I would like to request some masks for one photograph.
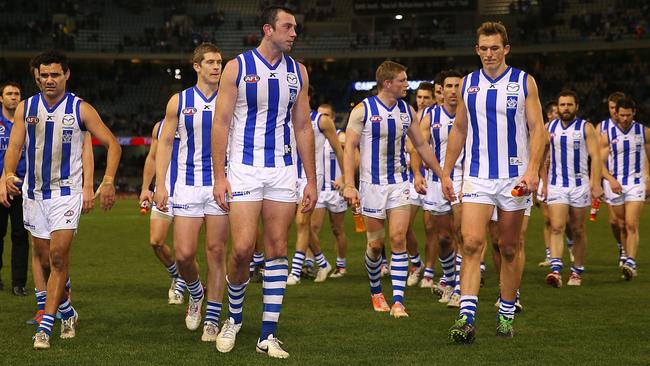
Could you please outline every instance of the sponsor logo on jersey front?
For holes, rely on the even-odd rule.
[[[0,133],[3,134],[5,133],[6,129],[3,125],[0,125]]]
[[[287,74],[287,81],[289,84],[290,85],[297,85],[298,81],[297,76],[294,74]]]
[[[511,82],[507,84],[506,88],[507,92],[508,92],[512,93],[517,92],[520,90],[520,86],[519,84],[514,82]]]
[[[518,157],[510,157],[509,160],[509,164],[511,165],[518,166],[522,166],[523,164],[522,159]]]
[[[197,109],[193,107],[187,107],[182,110],[182,114],[187,115],[185,116],[190,116],[194,115],[197,111]]]
[[[407,122],[409,119],[409,115],[406,113],[400,113],[400,119],[405,122]]]
[[[249,74],[245,76],[243,80],[247,83],[257,83],[260,79],[260,77],[258,75],[254,74]]]
[[[62,120],[62,124],[65,126],[70,126],[74,125],[75,121],[75,119],[74,115],[70,114],[67,114],[63,116]]]

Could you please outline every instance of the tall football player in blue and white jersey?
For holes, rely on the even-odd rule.
[[[174,194],[174,189],[177,178],[178,154],[178,150],[180,143],[180,136],[175,135],[172,151],[170,166],[168,170],[166,179],[170,196],[167,206],[168,210],[164,212],[155,206],[152,207],[153,199],[153,192],[149,189],[155,175],[155,158],[160,134],[164,123],[164,119],[155,123],[152,131],[150,148],[146,158],[143,170],[143,180],[139,200],[141,208],[145,206],[151,208],[150,223],[150,234],[149,236],[150,244],[156,256],[165,267],[170,275],[171,279],[171,283],[168,293],[168,304],[183,304],[183,296],[186,286],[185,282],[178,272],[174,255],[170,248],[166,244],[166,238],[173,219],[173,209],[172,198]]]
[[[472,342],[475,335],[474,321],[480,284],[480,268],[481,254],[486,244],[486,230],[495,206],[498,210],[499,244],[502,260],[501,271],[501,304],[497,321],[497,336],[512,337],[516,295],[523,271],[523,259],[520,234],[525,209],[531,205],[530,192],[536,190],[539,178],[538,171],[545,145],[545,133],[538,91],[534,78],[522,71],[507,65],[505,59],[510,50],[506,29],[501,23],[487,22],[478,27],[476,51],[481,60],[483,68],[464,77],[454,127],[448,141],[442,184],[445,196],[451,201],[456,199],[451,174],[464,146],[465,150],[461,227],[463,240],[461,251],[463,255],[460,316],[450,331],[450,337],[457,342]],[[514,197],[511,192],[517,185],[525,195]]]
[[[82,153],[86,129],[90,131],[108,150],[105,176],[100,185],[98,193],[101,197],[101,205],[104,210],[110,209],[115,201],[114,175],[118,167],[121,149],[115,137],[104,124],[94,108],[71,93],[66,92],[66,84],[70,74],[66,56],[58,51],[48,51],[36,56],[42,92],[20,103],[16,110],[15,121],[5,159],[5,173],[7,190],[10,195],[21,194],[16,184],[22,181],[16,176],[16,168],[22,149],[25,144],[27,166],[25,178],[22,185],[24,224],[34,237],[49,240],[50,274],[47,283],[47,295],[44,314],[34,337],[34,349],[46,349],[50,347],[50,334],[58,308],[62,316],[61,338],[75,337],[78,315],[67,299],[62,299],[68,276],[69,252],[83,206],[82,189],[83,182]]]
[[[197,75],[196,85],[172,96],[167,105],[166,114],[159,139],[156,158],[156,188],[154,200],[158,209],[164,212],[169,210],[167,203],[170,195],[167,186],[167,172],[170,167],[174,140],[177,133],[180,139],[177,162],[177,174],[173,192],[174,238],[176,262],[181,277],[185,280],[190,293],[185,319],[186,327],[190,330],[196,330],[201,324],[201,309],[205,296],[199,273],[196,257],[201,226],[205,223],[205,247],[208,270],[207,275],[207,302],[205,319],[203,325],[202,341],[214,342],[218,333],[218,326],[225,286],[225,267],[226,245],[228,238],[228,215],[215,202],[212,194],[213,186],[213,161],[211,153],[211,139],[212,121],[222,68],[222,59],[219,49],[212,43],[203,43],[195,48],[192,59],[193,68]]]
[[[574,260],[567,286],[581,286],[587,242],[585,223],[587,211],[591,204],[592,199],[600,199],[603,194],[601,182],[601,161],[598,136],[593,126],[588,122],[575,116],[578,110],[578,98],[576,92],[565,90],[558,95],[557,101],[560,118],[550,122],[547,127],[549,133],[550,155],[550,166],[548,177],[546,198],[551,224],[550,246],[551,252],[551,271],[546,278],[547,283],[555,287],[562,287],[561,277],[564,234],[567,221],[571,221],[570,230],[572,231]]]
[[[439,297],[441,303],[447,303],[452,300],[458,302],[461,294],[452,295],[456,284],[457,274],[455,270],[456,255],[455,250],[460,244],[460,227],[461,207],[459,199],[453,202],[448,201],[443,194],[439,176],[428,169],[425,179],[418,171],[414,180],[416,189],[424,194],[423,203],[423,209],[429,213],[431,224],[424,226],[428,236],[435,236],[431,244],[437,247],[428,249],[426,253],[438,253],[443,273],[438,284],[433,285],[432,291]],[[440,78],[443,89],[443,103],[428,109],[420,122],[420,127],[424,139],[429,142],[437,159],[444,165],[448,136],[452,129],[456,114],[461,80],[463,76],[459,71],[453,70],[440,72]],[[456,195],[460,193],[462,182],[462,155],[457,161],[452,174]],[[412,158],[412,167],[419,166],[421,161],[415,154]]]
[[[314,240],[311,230],[311,219],[312,211],[304,213],[297,209],[296,216],[296,251],[292,260],[292,268],[287,281],[287,285],[296,285],[300,283],[300,277],[307,249],[311,249],[318,266],[318,270],[315,277],[314,282],[320,283],[325,281],[332,268],[322,252],[319,241]],[[341,146],[338,142],[335,125],[333,119],[316,111],[312,111],[310,117],[312,128],[314,133],[315,151],[315,160],[317,183],[317,187],[322,187],[327,181],[325,175],[324,147],[326,142],[331,146],[335,154],[338,164],[342,166],[343,152]],[[298,168],[298,193],[297,202],[301,201],[303,197],[300,193],[306,185],[307,181],[304,176],[304,170],[301,163],[300,156],[298,156],[299,161]]]
[[[263,303],[262,328],[256,350],[274,358],[286,358],[290,354],[283,350],[277,337],[277,329],[288,273],[287,244],[288,232],[296,210],[296,191],[297,171],[292,146],[296,146],[301,157],[307,181],[299,209],[306,213],[312,210],[317,202],[314,139],[309,117],[310,110],[308,94],[309,82],[306,68],[288,55],[296,38],[296,21],[291,9],[273,6],[262,10],[261,18],[262,41],[257,48],[243,53],[226,65],[217,102],[212,138],[215,183],[214,192],[215,200],[225,210],[229,210],[233,237],[227,277],[229,305],[229,317],[225,322],[215,344],[220,352],[230,352],[234,347],[237,333],[242,326],[244,297],[249,278],[249,264],[255,245],[258,221],[261,215],[264,226],[264,250],[266,257],[263,284]],[[228,174],[226,179],[224,165],[227,150],[229,151]]]
[[[623,277],[628,281],[633,279],[637,274],[636,256],[639,244],[639,221],[647,194],[648,182],[643,170],[650,154],[650,130],[635,120],[636,106],[632,98],[626,97],[619,100],[616,105],[617,122],[612,123],[602,133],[600,141],[601,145],[601,156],[606,163],[602,173],[604,180],[603,187],[609,204],[612,208],[621,232],[621,237],[625,239],[622,244],[627,256],[625,262],[621,267]]]
[[[605,196],[605,202],[607,203],[608,211],[608,217],[611,230],[617,244],[619,261],[619,268],[622,267],[626,260],[626,254],[622,244],[626,241],[626,234],[625,230],[621,231],[612,207],[607,201],[607,196]],[[608,130],[613,123],[617,123],[618,119],[616,111],[616,103],[621,99],[625,98],[625,93],[617,91],[610,94],[607,99],[608,110],[610,117],[600,122],[596,128],[598,136],[601,137],[602,133]],[[607,159],[603,162],[607,165]]]
[[[326,211],[329,215],[329,220],[332,232],[335,238],[337,258],[336,259],[336,267],[330,276],[332,278],[339,278],[344,276],[347,272],[346,253],[347,255],[347,237],[345,231],[345,214],[348,207],[347,203],[340,193],[343,182],[342,166],[338,163],[338,157],[327,140],[323,149],[323,165],[324,179],[318,196],[318,200],[311,218],[311,240],[319,247],[321,246],[319,237]],[[330,104],[324,104],[319,106],[317,112],[334,120],[335,118],[335,110]],[[337,133],[339,146],[343,149],[345,142],[345,132],[340,130]]]
[[[423,139],[418,126],[414,109],[403,100],[408,87],[406,67],[391,61],[384,61],[376,71],[378,94],[365,99],[352,110],[346,132],[344,171],[345,182],[343,194],[351,205],[356,206],[360,204],[367,230],[367,246],[365,261],[370,281],[371,299],[375,312],[390,312],[391,316],[399,318],[408,316],[404,304],[404,293],[408,270],[408,255],[406,249],[406,234],[410,217],[409,200],[410,191],[405,153],[407,134],[416,151],[437,174],[441,174],[440,166],[428,144]],[[383,295],[380,281],[381,273],[381,254],[384,243],[385,222],[388,218],[388,229],[392,252],[391,265],[391,275],[393,291],[393,306],[389,307]],[[361,156],[359,172],[360,176],[360,188],[358,192],[354,183],[354,172],[355,166],[354,151],[359,147]]]

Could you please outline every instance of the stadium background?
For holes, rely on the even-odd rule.
[[[605,97],[617,89],[633,95],[639,106],[637,120],[645,124],[650,106],[648,63],[650,6],[646,1],[616,0],[457,0],[406,1],[356,0],[218,1],[94,1],[0,0],[0,82],[15,80],[23,86],[23,99],[37,91],[28,69],[28,59],[45,48],[64,49],[72,61],[69,89],[95,106],[125,148],[117,179],[121,193],[138,193],[151,127],[162,116],[168,96],[196,82],[189,60],[190,51],[203,40],[218,44],[226,61],[259,41],[258,13],[263,6],[274,3],[294,8],[300,29],[293,55],[307,65],[315,91],[312,104],[331,103],[337,111],[337,125],[343,128],[350,107],[370,93],[368,81],[373,81],[375,67],[386,58],[408,65],[409,80],[432,80],[438,71],[453,67],[467,72],[481,65],[473,50],[476,26],[486,20],[499,20],[508,27],[512,52],[507,62],[533,74],[539,86],[542,104],[550,100],[564,87],[574,88],[580,96],[581,117],[596,122],[607,117]],[[341,283],[351,300],[339,305],[341,289],[333,280],[318,288],[308,283],[289,290],[280,328],[295,361],[360,364],[464,360],[476,364],[513,360],[518,364],[548,362],[649,364],[647,342],[636,343],[647,335],[648,313],[639,309],[650,300],[643,271],[633,284],[620,284],[615,269],[615,250],[604,215],[589,227],[592,245],[588,259],[589,283],[569,296],[565,288],[555,292],[542,286],[543,271],[532,266],[542,255],[540,216],[535,212],[528,235],[529,264],[523,288],[529,305],[518,324],[523,337],[509,344],[483,338],[472,349],[447,346],[443,335],[453,319],[452,312],[438,307],[424,291],[408,290],[407,304],[416,316],[399,326],[385,318],[379,323],[366,304],[367,283],[362,265],[363,238],[350,231],[350,275]],[[218,355],[206,346],[194,355],[198,337],[182,329],[178,309],[164,305],[165,276],[147,247],[147,218],[137,217],[135,202],[124,199],[111,214],[94,213],[82,219],[81,230],[72,256],[82,322],[76,348],[58,340],[49,354],[56,363],[176,363],[203,362],[266,363],[250,353],[257,322],[259,305],[255,287],[247,297],[249,327],[233,355]],[[0,363],[17,364],[49,359],[29,352],[29,333],[19,320],[29,317],[34,301],[13,298],[5,292],[0,295],[0,320],[0,353],[8,352]],[[479,311],[481,337],[491,332],[490,293],[496,293],[493,272]],[[640,267],[649,265],[644,240],[650,234],[642,225]],[[100,147],[96,152],[96,180],[101,179],[105,153]],[[547,314],[567,312],[546,322]],[[333,242],[325,225],[325,243]],[[357,313],[336,316],[352,307]],[[1,276],[10,278],[6,265]],[[163,351],[174,356],[166,362]],[[422,241],[421,219],[417,231]],[[331,246],[326,252],[333,258]]]

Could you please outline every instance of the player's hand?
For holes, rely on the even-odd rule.
[[[82,189],[82,200],[83,200],[81,213],[84,214],[89,213],[94,207],[94,198],[95,198],[92,186],[84,186]]]
[[[331,183],[336,190],[340,191],[344,184],[343,182],[343,178],[342,176],[337,179],[333,181],[331,181]]]
[[[543,202],[546,202],[548,197],[548,185],[545,180],[542,186],[542,190]]]
[[[451,177],[445,176],[444,175],[441,179],[442,192],[444,196],[449,202],[453,202],[456,201],[456,196],[454,190],[453,183],[450,178]]]
[[[530,172],[527,170],[524,174],[522,178],[519,183],[525,183],[526,187],[527,190],[529,194],[536,191],[538,187],[539,183],[539,176],[538,172]]]
[[[621,194],[622,192],[622,186],[617,180],[612,178],[612,179],[609,180],[611,191],[616,194]]]
[[[303,191],[303,198],[301,203],[302,207],[301,212],[306,213],[311,212],[314,208],[316,204],[318,198],[317,193],[316,186],[315,182],[308,181]]]
[[[153,192],[152,192],[148,189],[143,189],[139,197],[139,203],[141,206],[143,202],[145,201],[149,202],[148,203],[150,207],[153,200]]]
[[[414,187],[417,193],[424,195],[426,192],[427,187],[426,180],[420,175],[414,177]]]
[[[591,190],[592,198],[595,199],[602,200],[604,193],[602,186],[600,183],[594,183],[596,184],[592,184]]]
[[[19,188],[15,185],[23,181],[16,176],[9,176],[5,178],[6,186],[7,191],[10,196],[17,196],[21,194],[21,192]]]
[[[1,204],[6,207],[10,207],[10,203],[9,201],[10,197],[7,192],[6,182],[3,178],[1,181],[0,179],[0,204]]]
[[[345,185],[342,192],[344,198],[348,203],[351,206],[359,205],[360,203],[359,193],[358,191],[354,186],[350,185]]]
[[[163,186],[164,187],[156,187],[156,190],[154,194],[153,200],[155,204],[157,209],[163,212],[167,212],[168,210],[167,204],[168,198],[169,198],[167,189]]]
[[[98,193],[100,197],[100,207],[105,211],[109,211],[113,206],[115,202],[115,186],[111,183],[102,183],[98,189]]]
[[[232,192],[230,184],[227,178],[223,179],[217,179],[213,187],[213,195],[216,202],[224,211],[229,212],[229,204],[228,200],[232,197]]]

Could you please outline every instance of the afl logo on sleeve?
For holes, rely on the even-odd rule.
[[[382,121],[382,117],[378,115],[373,115],[372,117],[371,115],[370,121],[373,123],[377,123]]]
[[[39,118],[35,116],[29,116],[26,118],[26,122],[29,124],[30,124],[34,125],[39,123]]]
[[[470,86],[467,90],[468,94],[475,94],[481,89],[477,86]]]
[[[257,83],[260,79],[260,77],[258,75],[254,74],[249,74],[245,76],[243,80],[247,83]]]
[[[187,115],[185,116],[190,116],[194,115],[197,111],[197,109],[193,107],[187,107],[182,110],[182,114]]]

